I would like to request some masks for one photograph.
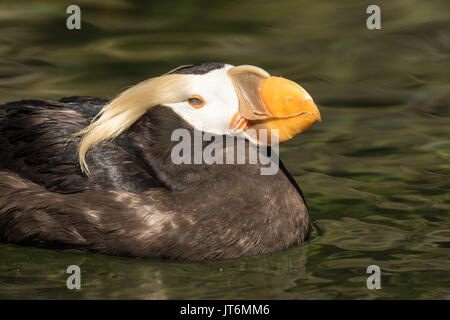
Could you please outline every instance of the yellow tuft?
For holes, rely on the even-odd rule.
[[[158,77],[149,79],[139,83],[123,92],[102,108],[90,125],[72,136],[71,139],[82,136],[78,149],[78,157],[81,170],[89,176],[91,176],[85,158],[88,150],[99,144],[110,141],[118,136],[130,127],[153,106],[184,101],[186,97],[183,89],[187,87],[190,75],[168,74]]]

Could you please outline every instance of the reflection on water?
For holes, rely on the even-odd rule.
[[[164,4],[157,2],[138,7],[134,1],[115,0],[98,3],[77,1],[82,11],[82,31],[68,31],[65,27],[65,2],[55,1],[18,1],[0,4],[0,102],[26,98],[56,98],[72,95],[112,96],[125,87],[183,64],[205,61],[223,61],[234,64],[254,64],[298,82],[313,96],[320,107],[323,121],[281,147],[281,156],[305,192],[315,230],[313,237],[303,246],[272,254],[249,258],[199,263],[181,263],[139,260],[0,245],[0,298],[138,298],[142,299],[187,298],[284,298],[293,299],[362,298],[450,298],[449,255],[450,125],[450,22],[448,1],[378,1],[382,11],[382,30],[370,31],[365,28],[365,10],[370,3],[347,1],[259,1],[243,3],[235,1],[199,1]],[[66,269],[69,264],[79,264],[82,270],[82,290],[74,292],[65,289]],[[374,292],[366,288],[366,267],[371,264],[380,265],[382,272],[382,289]]]
[[[11,246],[3,246],[0,252],[2,262],[0,272],[2,283],[1,282],[0,298],[84,298],[96,299],[107,298],[125,299],[129,298],[148,299],[187,299],[252,298],[256,295],[260,298],[282,298],[288,296],[297,297],[288,291],[296,286],[296,280],[305,274],[305,267],[307,248],[303,247],[294,248],[281,255],[267,255],[221,261],[210,261],[196,264],[161,261],[138,260],[97,255],[60,252],[30,248],[22,248]],[[82,271],[82,290],[69,291],[66,287],[66,280],[68,276],[65,272],[68,263],[79,265]]]

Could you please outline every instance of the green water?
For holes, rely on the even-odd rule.
[[[120,90],[143,79],[166,72],[179,65],[207,61],[222,61],[237,65],[252,64],[300,83],[318,103],[323,120],[281,147],[281,157],[302,188],[309,203],[314,232],[306,244],[281,252],[249,258],[197,263],[140,260],[79,253],[0,245],[0,298],[35,298],[214,299],[223,298],[282,299],[450,299],[450,218],[450,3],[446,1],[376,1],[382,11],[382,30],[366,29],[366,8],[372,2],[356,1],[196,1],[147,4],[138,6],[135,1],[76,1],[82,12],[82,31],[70,31],[65,28],[66,8],[72,1],[0,1],[0,102],[29,98],[57,98],[73,95],[113,96]],[[66,288],[66,267],[73,263],[82,268],[82,290],[71,291]],[[366,268],[373,263],[381,267],[381,290],[368,290]]]

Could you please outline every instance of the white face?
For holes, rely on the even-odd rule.
[[[234,66],[226,64],[223,68],[211,71],[205,74],[193,75],[188,75],[191,79],[187,88],[185,88],[187,99],[196,96],[200,96],[205,103],[202,107],[196,108],[186,101],[176,103],[164,104],[169,107],[191,125],[198,130],[214,134],[228,134],[230,123],[235,113],[238,112],[239,106],[238,97],[233,84],[226,72]]]

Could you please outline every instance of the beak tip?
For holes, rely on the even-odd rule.
[[[322,122],[321,114],[317,105],[313,102],[312,101],[313,107],[313,111],[316,118],[319,122]]]

